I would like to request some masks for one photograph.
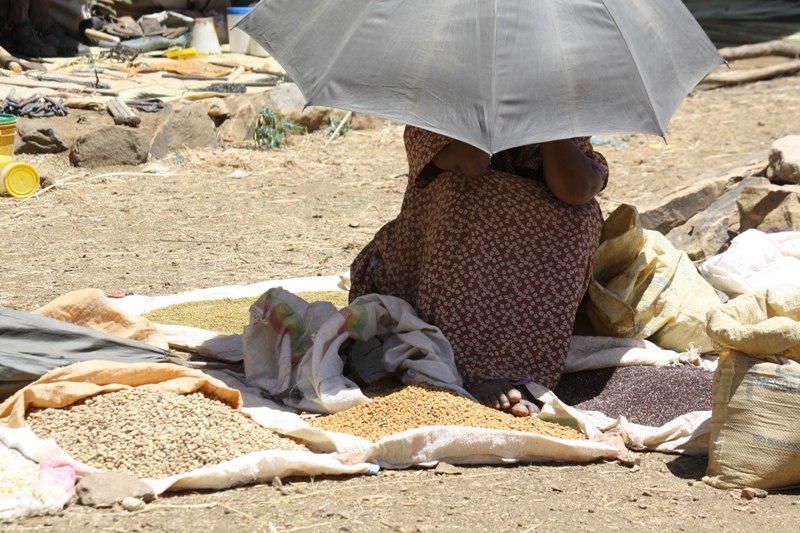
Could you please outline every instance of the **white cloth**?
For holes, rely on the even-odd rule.
[[[734,238],[728,250],[705,261],[700,268],[701,274],[717,289],[732,297],[765,289],[770,289],[783,295],[788,295],[800,289],[800,232],[784,232],[767,234],[756,229],[750,229]]]

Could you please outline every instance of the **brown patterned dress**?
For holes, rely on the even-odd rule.
[[[494,154],[489,170],[481,177],[471,179],[454,172],[431,172],[431,160],[452,139],[408,125],[404,137],[409,165],[409,180],[400,214],[380,230],[352,263],[350,300],[370,292],[394,296],[407,300],[424,320],[440,328],[453,346],[456,362],[468,388],[491,379],[528,380],[553,388],[559,380],[569,346],[577,308],[588,285],[603,220],[597,201],[573,207],[555,198],[544,181],[538,144],[517,148]],[[605,159],[593,150],[588,137],[573,140],[586,155],[607,170]]]

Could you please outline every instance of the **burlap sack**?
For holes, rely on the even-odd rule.
[[[685,352],[692,346],[703,353],[712,351],[711,342],[706,333],[706,314],[710,308],[721,305],[721,301],[712,287],[701,276],[685,252],[677,250],[661,233],[642,229],[638,214],[633,206],[623,204],[612,213],[604,223],[599,247],[595,258],[592,281],[588,290],[589,301],[585,309],[595,335],[647,339],[664,349]]]
[[[800,359],[800,292],[787,297],[765,290],[741,296],[709,312],[708,334],[721,353],[712,388],[713,408],[706,482],[718,488],[754,487],[768,489],[792,486],[800,482]]]
[[[100,331],[128,338],[164,349],[169,349],[169,345],[163,333],[148,319],[138,316],[133,316],[126,313],[115,304],[101,291],[97,289],[84,289],[65,294],[42,307],[34,311],[34,313]]]
[[[51,371],[33,383],[20,390],[0,405],[0,426],[16,428],[25,426],[25,412],[29,407],[50,408],[59,408],[68,406],[84,398],[103,393],[108,393],[143,385],[156,384],[169,391],[185,394],[200,391],[213,395],[238,409],[243,406],[240,392],[230,388],[220,381],[207,375],[200,371],[181,366],[165,363],[137,363],[129,364],[106,361],[87,361],[74,364]]]

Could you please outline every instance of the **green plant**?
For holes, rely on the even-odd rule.
[[[268,149],[277,148],[282,146],[286,138],[291,131],[300,131],[304,129],[301,125],[289,120],[278,121],[277,117],[272,109],[262,108],[260,112],[257,126],[254,135],[254,139],[258,147],[266,146]]]
[[[329,114],[329,124],[325,131],[325,136],[332,136],[336,131],[339,127],[339,131],[338,135],[345,136],[346,134],[351,128],[350,122],[343,119],[336,120]]]

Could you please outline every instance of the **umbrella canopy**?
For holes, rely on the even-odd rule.
[[[694,85],[724,60],[680,0],[262,0],[239,25],[277,60],[297,84],[308,105],[320,105],[369,114],[441,133],[492,153],[521,145],[579,136],[619,133],[645,133],[664,135],[671,116]]]

